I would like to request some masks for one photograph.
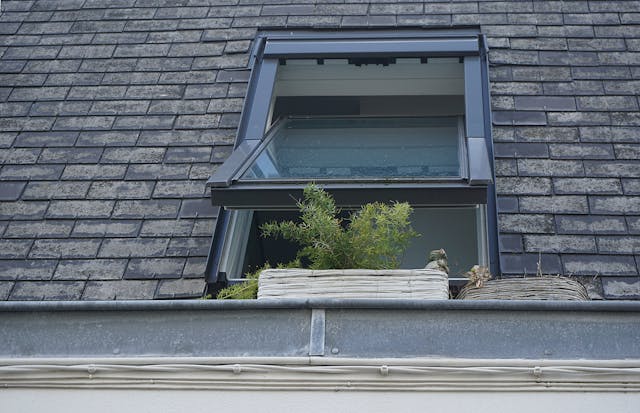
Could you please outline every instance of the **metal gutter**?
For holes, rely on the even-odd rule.
[[[12,301],[0,302],[0,313],[45,311],[49,312],[82,311],[210,311],[276,309],[370,309],[413,310],[500,311],[539,311],[562,312],[568,311],[589,312],[640,312],[640,301],[549,301],[527,300],[430,300],[394,299],[335,299],[320,298],[316,299],[240,300],[132,300],[110,301]]]

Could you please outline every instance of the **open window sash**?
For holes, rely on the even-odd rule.
[[[339,205],[354,206],[378,200],[407,201],[416,206],[423,205],[482,204],[486,202],[486,186],[491,180],[487,151],[482,141],[480,146],[464,135],[464,120],[458,116],[436,117],[289,117],[278,120],[261,140],[245,140],[209,180],[214,204],[234,209],[259,207],[263,209],[290,207],[308,182],[316,182],[332,193]]]

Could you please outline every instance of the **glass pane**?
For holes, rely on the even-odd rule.
[[[469,207],[431,208],[415,208],[411,217],[412,226],[421,236],[413,240],[402,259],[401,268],[425,268],[429,251],[442,248],[447,252],[451,278],[460,277],[475,264],[485,264],[479,254],[480,248],[479,239],[487,235],[479,233],[478,221],[479,207],[473,206]]]
[[[268,145],[253,162],[241,178],[246,179],[300,178],[306,179],[441,177],[460,177],[458,123],[457,117],[426,117],[422,118],[336,118],[290,119],[281,127]]]

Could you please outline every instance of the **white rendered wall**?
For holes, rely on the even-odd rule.
[[[141,413],[184,412],[188,413],[211,412],[230,412],[239,413],[278,412],[331,413],[354,412],[380,413],[399,412],[437,412],[492,413],[508,412],[529,413],[575,412],[586,413],[593,412],[638,413],[640,409],[640,394],[636,393],[516,392],[505,393],[485,392],[379,392],[281,391],[134,390],[84,389],[2,389],[0,393],[0,411],[13,413],[45,411],[52,413],[70,413],[81,412],[104,413]]]

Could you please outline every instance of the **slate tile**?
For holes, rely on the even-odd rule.
[[[0,201],[14,201],[19,199],[26,185],[26,182],[3,182],[0,186]]]
[[[542,269],[545,274],[562,274],[562,266],[560,258],[557,254],[510,254],[506,253],[501,255],[500,259],[502,274],[516,275],[520,276],[536,274],[539,262]]]
[[[19,165],[32,164],[36,163],[41,152],[41,149],[35,148],[12,148],[10,149],[0,149],[0,164],[8,165],[10,164]]]
[[[169,239],[147,238],[108,238],[103,240],[102,245],[98,254],[98,258],[132,258],[136,257],[143,258],[160,257],[164,256],[168,243]]]
[[[156,184],[153,194],[153,198],[203,198],[206,194],[206,182],[202,181],[161,181]]]
[[[164,161],[167,163],[185,163],[208,162],[211,156],[212,149],[209,147],[172,147],[167,149]]]
[[[139,137],[140,131],[82,131],[79,135],[76,146],[133,146]]]
[[[564,214],[588,214],[589,210],[586,196],[568,196],[554,195],[556,196],[532,197],[520,197],[519,202],[520,212]]]
[[[131,72],[135,70],[138,64],[138,60],[135,58],[112,58],[108,59],[91,59],[82,61],[79,71],[84,72],[110,73],[113,72]]]
[[[148,219],[143,222],[140,234],[141,237],[172,237],[176,236],[185,237],[192,235],[192,231],[194,226],[194,220],[186,219],[164,219],[160,220]]]
[[[603,127],[579,127],[581,141],[588,142],[620,142],[629,143],[640,142],[640,128],[636,127],[610,127],[607,126]]]
[[[149,199],[154,187],[154,183],[147,181],[103,181],[92,183],[86,199]]]
[[[160,73],[144,72],[138,72],[132,73],[105,73],[100,83],[103,85],[153,85],[157,84],[160,77]]]
[[[55,180],[59,179],[64,168],[64,165],[5,165],[0,172],[0,180],[7,180],[11,181],[20,180]]]
[[[186,71],[191,69],[193,64],[194,58],[190,57],[168,57],[164,58],[143,58],[137,59],[137,63],[135,66],[135,71],[150,71],[154,72],[173,71]]]
[[[176,129],[215,129],[219,124],[221,120],[221,116],[216,114],[204,114],[202,115],[180,115],[176,117],[175,125],[174,125]],[[221,123],[219,127],[224,127]]]
[[[606,91],[608,82],[606,80],[613,79],[626,79],[630,78],[630,71],[628,67],[610,66],[600,66],[596,67],[571,67],[571,74],[574,79],[581,80],[605,80],[605,92]],[[567,80],[566,78],[561,80]]]
[[[133,300],[142,299],[146,300],[153,299],[158,284],[157,280],[148,281],[126,280],[119,280],[117,281],[88,281],[86,287],[82,295],[82,300]]]
[[[54,147],[62,146],[66,147],[73,146],[73,145],[78,137],[78,132],[22,132],[16,137],[14,146],[18,148],[31,148]]]
[[[225,43],[219,42],[215,43],[208,42],[204,43],[176,43],[172,44],[167,56],[174,57],[211,56],[221,56],[225,47]]]
[[[222,84],[218,83],[214,84],[187,85],[184,94],[184,99],[208,99],[226,97],[229,86],[228,84]]]
[[[88,113],[91,103],[87,101],[65,101],[61,102],[36,102],[30,105],[30,116],[53,116],[76,115],[85,115]]]
[[[57,261],[55,260],[0,260],[0,280],[50,280],[56,267]]]
[[[207,70],[203,71],[193,71],[171,72],[165,72],[160,74],[158,83],[163,84],[189,84],[193,83],[204,84],[213,84],[217,75],[217,71],[212,71]]]
[[[52,73],[47,76],[47,80],[44,84],[47,86],[90,86],[100,84],[103,74],[101,73]]]
[[[584,143],[579,145],[573,144],[550,144],[549,149],[551,158],[576,159],[614,159],[615,155],[614,154],[613,147],[609,144],[590,144]]]
[[[0,219],[7,220],[11,219],[18,220],[22,219],[31,220],[38,220],[43,218],[48,206],[48,202],[20,201],[13,202],[5,201],[0,203]]]
[[[623,189],[624,189],[624,193],[628,195],[640,195],[640,179],[622,179]]]
[[[622,300],[635,300],[640,299],[640,279],[637,277],[608,277],[602,279],[603,290],[603,294],[606,299],[611,300],[619,299]]]
[[[86,59],[109,58],[114,55],[115,46],[111,45],[67,45],[62,47],[58,56],[59,59],[67,58],[70,59]],[[120,57],[116,53],[116,57]]]
[[[12,59],[16,60],[23,59],[55,59],[56,57],[61,58],[65,56],[57,56],[60,50],[60,47],[55,47],[37,46],[24,46],[8,47],[4,54],[2,56],[3,59]]]
[[[17,132],[0,132],[0,148],[8,148],[12,146],[14,142],[17,135]]]
[[[0,284],[0,300],[4,301],[9,299],[10,294],[14,287],[14,282],[5,281],[1,281]]]
[[[574,78],[572,75],[572,71],[574,68],[554,66],[525,66],[521,67],[512,67],[512,77],[514,81],[544,81],[548,82],[553,81],[559,82],[564,81],[570,81]],[[584,69],[593,69],[591,66]]]
[[[16,74],[0,73],[0,84],[4,86],[19,86],[17,87],[41,86],[44,84],[48,74]],[[24,96],[24,98],[37,96],[32,88],[19,90],[16,94],[18,96]],[[12,89],[6,88],[6,94],[11,93]],[[50,93],[58,92],[60,91],[52,91],[48,89],[46,90]],[[25,99],[30,101],[35,99]],[[6,98],[2,99],[6,101]]]
[[[218,212],[218,208],[213,206],[209,198],[205,198],[201,199],[186,200],[182,201],[182,206],[180,210],[180,218],[207,218],[216,217]]]
[[[60,260],[53,276],[53,280],[120,280],[124,273],[127,263],[127,259],[93,259]]]
[[[149,32],[145,43],[195,43],[207,40],[202,38],[203,34],[203,30],[184,30],[180,31],[151,32]]]
[[[26,87],[24,88],[14,88],[9,97],[8,101],[27,101],[32,102],[32,101],[55,100],[63,100],[69,91],[69,87]]]
[[[583,216],[578,216],[559,215],[555,217],[556,221],[556,226],[558,234],[626,234],[627,228],[624,217],[610,216],[597,216],[593,215]]]
[[[160,280],[155,298],[160,299],[198,298],[204,295],[206,284],[202,279],[179,279],[175,280]]]
[[[640,215],[640,197],[625,196],[594,196],[589,198],[590,207],[590,211],[592,214],[613,215]]]
[[[156,99],[181,98],[184,92],[184,87],[180,85],[152,85],[140,86],[137,85],[133,86],[129,86],[125,95],[126,98],[133,99]]]
[[[202,40],[205,41],[216,41],[239,40],[251,40],[255,37],[257,29],[254,27],[250,28],[228,28],[216,29],[204,30]]]
[[[585,178],[553,178],[553,189],[556,194],[622,194],[622,187],[619,179],[603,178],[596,178],[589,177]]]
[[[151,130],[158,129],[158,130],[165,129],[170,129],[173,127],[176,117],[172,116],[161,116],[140,115],[136,116],[118,116],[115,121],[112,129],[124,129],[122,130],[141,129]]]
[[[217,73],[216,81],[219,83],[247,82],[249,81],[250,75],[250,71],[246,70],[222,70]]]
[[[158,100],[152,102],[148,109],[148,114],[203,114],[207,112],[207,108],[209,104],[209,100]]]
[[[136,32],[145,32],[173,30],[177,30],[179,21],[178,20],[162,19],[163,20],[157,19],[159,20],[133,20],[127,21],[125,26],[124,26],[123,30],[112,30],[118,32],[123,31],[127,32],[131,31]]]
[[[185,258],[138,258],[130,260],[123,278],[126,279],[161,279],[180,278],[185,264]]]
[[[45,148],[42,152],[39,158],[39,163],[49,163],[53,164],[60,163],[97,163],[102,153],[102,148]]]
[[[64,169],[61,179],[64,180],[104,180],[123,179],[127,170],[127,165],[101,165],[67,165]]]
[[[499,196],[497,204],[498,208],[498,213],[514,213],[518,212],[518,197],[514,196]]]
[[[546,195],[551,194],[552,187],[551,186],[551,178],[525,177],[501,177],[496,180],[496,190],[498,194],[509,195]]]
[[[135,58],[142,57],[162,57],[168,55],[171,44],[120,44],[115,50],[114,57],[124,58],[129,57]]]
[[[163,164],[147,164],[133,165],[133,164],[128,167],[126,175],[126,180],[143,180],[147,179],[158,180],[183,179],[187,179],[189,175],[190,165],[186,164],[165,165]]]
[[[634,96],[582,96],[576,98],[577,102],[578,110],[591,111],[638,111],[638,102]]]
[[[206,257],[208,253],[210,244],[210,237],[199,237],[177,238],[175,237],[170,240],[169,245],[166,251],[166,256],[183,257],[203,256]]]
[[[116,118],[113,116],[70,116],[66,117],[59,117],[55,122],[53,129],[65,131],[70,130],[109,130],[114,124]]]
[[[4,239],[3,239],[0,239],[0,259],[25,259],[32,245],[33,240]]]
[[[136,148],[109,148],[105,149],[101,162],[106,163],[159,163],[163,160],[166,150],[165,148],[159,148],[140,147]]]
[[[618,161],[597,161],[584,161],[585,171],[588,176],[597,177],[622,177],[633,178],[640,177],[640,170],[637,166],[637,162],[635,161],[624,160]]]
[[[500,252],[523,253],[523,244],[522,235],[516,234],[500,234],[499,237]]]
[[[57,34],[55,33],[65,34],[70,32],[73,24],[73,22],[49,22],[45,23],[39,22],[26,22],[18,25],[19,27],[18,33],[23,34]],[[17,32],[13,30],[11,24],[7,26],[3,24],[4,28],[1,33],[11,34]]]
[[[14,287],[9,298],[11,300],[45,301],[52,300],[56,301],[79,300],[85,286],[85,282],[65,281],[20,281],[15,283]]]
[[[69,236],[74,225],[74,221],[57,221],[47,220],[45,221],[14,221],[10,222],[5,231],[4,238],[65,238]]]
[[[590,80],[577,80],[570,82],[550,82],[543,85],[544,94],[551,95],[569,95],[573,96],[588,95],[601,95],[604,91],[602,81]]]
[[[580,177],[585,175],[583,164],[581,161],[575,160],[563,160],[541,159],[518,159],[518,168],[520,176],[531,176]]]
[[[549,158],[549,146],[544,143],[496,143],[494,146],[494,155],[499,158],[507,157],[508,158]]]
[[[92,43],[97,44],[133,44],[144,43],[148,37],[148,33],[142,32],[127,32],[123,33],[97,33],[93,36]]]
[[[96,256],[101,241],[97,239],[85,239],[81,240],[71,239],[36,239],[29,254],[29,259],[56,258],[92,258]]]
[[[124,114],[129,115],[144,114],[146,113],[150,103],[149,101],[136,101],[116,100],[114,101],[95,101],[91,106],[90,113],[96,115],[115,115]]]
[[[81,100],[88,101],[108,99],[122,99],[126,91],[126,86],[72,86],[67,97],[68,100]]]
[[[566,274],[578,275],[603,276],[601,277],[616,276],[637,275],[637,271],[635,261],[632,256],[604,255],[567,255],[563,257],[563,266]]]
[[[616,236],[597,236],[598,252],[602,254],[640,254],[640,237],[625,235],[620,235]]]
[[[232,69],[245,69],[248,65],[248,54],[233,54],[235,55],[230,55],[211,57],[194,57],[192,68],[198,70]]]
[[[27,62],[23,71],[25,73],[70,73],[78,71],[81,61],[79,60],[65,60],[58,59],[54,60],[32,60]]]
[[[553,233],[554,231],[553,215],[541,214],[501,214],[499,217],[499,228],[500,232],[505,233]]]
[[[122,32],[125,28],[125,21],[75,21],[69,30],[70,33],[87,33],[110,32]]]
[[[110,215],[114,207],[114,201],[98,201],[76,200],[52,200],[46,215],[47,218],[108,218]]]
[[[205,275],[207,261],[207,257],[188,257],[185,267],[182,274],[183,278],[203,278]]]
[[[82,220],[76,222],[71,235],[76,238],[95,237],[134,237],[138,235],[141,225],[141,221],[133,220]]]
[[[180,205],[180,200],[147,200],[143,201],[139,200],[122,200],[117,202],[113,214],[113,218],[124,219],[148,219],[171,218],[177,218]]]

